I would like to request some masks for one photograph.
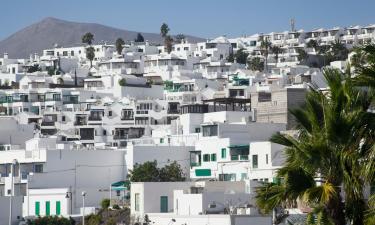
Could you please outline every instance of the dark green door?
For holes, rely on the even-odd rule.
[[[161,196],[160,199],[160,212],[163,213],[169,212],[168,211],[168,196]]]

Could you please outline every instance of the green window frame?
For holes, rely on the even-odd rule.
[[[221,158],[224,159],[226,158],[226,148],[222,148],[221,151]]]
[[[50,214],[50,201],[46,201],[45,204],[45,212],[46,216],[49,216]]]
[[[258,168],[258,155],[252,155],[252,167],[254,168]]]
[[[217,160],[216,153],[212,153],[214,154],[211,154],[211,161],[215,162]]]
[[[209,162],[210,160],[210,154],[204,154],[203,157],[203,162]]]
[[[35,215],[38,216],[40,215],[40,202],[36,201],[38,202],[35,202]]]
[[[56,215],[60,215],[61,213],[61,202],[60,201],[56,201]]]

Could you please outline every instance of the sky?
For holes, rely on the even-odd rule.
[[[230,37],[235,37],[257,33],[263,33],[290,30],[290,19],[294,17],[296,28],[306,30],[323,27],[328,28],[336,26],[365,25],[375,22],[375,0],[243,0],[1,0],[0,11],[0,40],[25,27],[41,20],[46,17],[51,17],[78,22],[89,22],[98,23],[122,29],[144,32],[160,33],[160,25],[164,22],[168,24],[172,34],[186,34],[198,36],[204,38],[212,38],[222,35]]]

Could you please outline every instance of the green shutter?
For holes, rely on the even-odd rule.
[[[209,169],[196,169],[195,171],[195,175],[198,176],[211,176],[211,170]]]
[[[203,157],[203,161],[205,162],[209,162],[210,160],[210,154],[204,154]]]
[[[214,153],[215,154],[211,154],[211,161],[216,161],[216,154]]]
[[[167,213],[168,211],[168,196],[160,196],[160,212],[163,213]]]
[[[40,202],[35,202],[35,215],[38,216],[40,215]]]
[[[221,151],[221,158],[224,159],[226,158],[226,148],[222,148]]]
[[[56,215],[60,215],[61,213],[61,203],[62,202],[58,201],[56,203]]]
[[[45,210],[46,214],[45,212],[46,216],[49,216],[50,214],[50,202],[48,201],[46,201],[45,206],[46,210],[45,208],[46,212]]]

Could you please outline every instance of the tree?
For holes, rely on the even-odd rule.
[[[92,68],[92,61],[94,60],[95,56],[95,51],[94,47],[93,47],[89,46],[91,47],[86,48],[86,57],[90,62],[90,68]]]
[[[254,71],[258,71],[262,72],[264,69],[264,61],[259,57],[253,57],[249,60],[251,61],[248,61],[248,65],[249,69]]]
[[[136,38],[135,41],[136,42],[144,42],[144,38],[141,33],[138,33]]]
[[[235,59],[234,54],[231,52],[226,59],[227,61],[233,63]]]
[[[266,38],[267,39],[262,38],[261,40],[261,44],[260,48],[261,52],[264,57],[265,61],[264,64],[266,73],[267,71],[268,73],[268,58],[269,52],[272,46],[272,43]]]
[[[101,208],[104,209],[108,209],[110,205],[110,199],[103,199],[101,202]]]
[[[249,55],[249,53],[247,53],[243,50],[245,49],[243,49],[242,48],[238,50],[234,56],[235,60],[236,58],[237,63],[241,64],[245,64],[247,63],[247,59]]]
[[[333,60],[346,60],[348,56],[349,51],[346,47],[340,40],[336,39],[332,44],[331,42],[330,49],[331,51],[333,56]]]
[[[315,52],[317,52],[319,47],[319,45],[317,41],[313,39],[311,39],[306,45],[307,48],[313,48]]]
[[[307,58],[308,60],[308,55],[306,51],[304,49],[300,48],[298,48],[297,51],[298,55],[297,57],[301,64],[302,63],[306,63]]]
[[[120,86],[126,86],[126,80],[127,79],[123,78],[118,81],[118,82]]]
[[[165,38],[165,47],[167,52],[170,53],[171,53],[172,49],[173,42],[173,38],[171,36],[167,35]]]
[[[297,199],[301,200],[314,209],[312,213],[308,218],[316,218],[318,224],[326,224],[345,225],[347,221],[351,224],[364,224],[364,213],[368,207],[364,201],[363,191],[364,187],[374,181],[375,164],[374,159],[374,143],[375,115],[367,111],[375,95],[369,95],[364,91],[354,86],[350,74],[344,74],[334,69],[325,69],[323,73],[329,88],[329,95],[319,89],[313,89],[307,94],[305,107],[291,110],[298,123],[298,135],[294,137],[279,133],[270,138],[272,142],[286,146],[285,152],[286,162],[278,172],[278,177],[283,179],[278,183],[265,184],[257,190],[257,205],[266,212],[279,207],[283,208],[296,204]],[[340,194],[345,190],[345,202]],[[317,186],[316,180],[322,184]]]
[[[278,61],[279,57],[279,54],[283,53],[283,49],[277,46],[271,46],[270,50],[272,50],[270,51],[274,54],[274,58],[276,61],[276,68],[277,66]]]
[[[27,223],[29,225],[47,225],[51,224],[56,225],[75,225],[75,221],[74,220],[70,218],[70,219],[64,217],[52,216],[47,216],[43,217],[39,217],[34,220],[28,220]]]
[[[151,162],[149,161],[142,164],[136,164],[133,169],[130,173],[130,181],[133,182],[171,182],[184,181],[186,178],[183,173],[183,171],[180,165],[176,162],[172,162],[172,163],[161,168],[158,168],[157,163],[156,161]]]
[[[182,43],[183,40],[185,40],[185,35],[183,34],[177,34],[175,38],[177,43]]]
[[[167,24],[165,23],[163,23],[160,28],[160,33],[163,38],[165,38],[168,34],[168,33],[170,30]]]
[[[136,164],[134,165],[134,169],[130,171],[130,181],[133,182],[156,182],[160,181],[159,176],[159,170],[157,167],[157,163],[156,161],[150,162],[152,161],[149,161],[142,164]]]
[[[41,71],[42,70],[39,65],[40,64],[36,64],[32,65],[32,66],[28,68],[27,73],[33,73],[39,71]]]
[[[352,63],[355,67],[355,72],[356,76],[354,79],[355,84],[362,87],[370,87],[373,91],[375,88],[375,44],[370,44],[357,48],[355,54],[352,59],[357,60],[356,62]]]
[[[170,182],[185,181],[186,178],[184,176],[183,171],[180,165],[175,161],[174,162],[160,169],[160,181],[165,182]]]
[[[91,46],[94,40],[94,35],[92,33],[88,32],[89,33],[85,33],[82,37],[82,43],[86,44]]]
[[[125,41],[123,39],[119,38],[118,38],[115,43],[117,53],[119,54],[117,55],[121,55],[122,53],[123,47],[124,49],[123,45],[125,44]]]

